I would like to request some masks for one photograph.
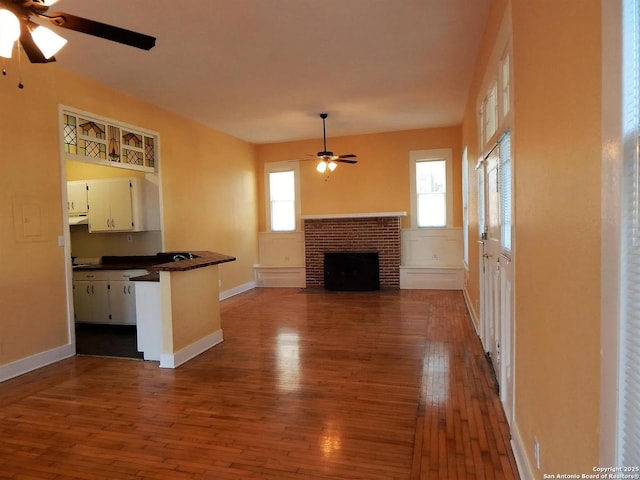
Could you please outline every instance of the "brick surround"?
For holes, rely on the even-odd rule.
[[[379,217],[323,218],[304,219],[306,282],[307,287],[323,286],[324,278],[323,262],[325,252],[378,252],[380,267],[380,288],[399,288],[400,242],[400,216],[381,216]]]

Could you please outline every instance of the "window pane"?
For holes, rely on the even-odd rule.
[[[294,200],[295,196],[294,175],[294,171],[284,171],[282,172],[273,172],[269,174],[270,188],[270,197],[271,201],[282,200]]]
[[[271,209],[272,231],[291,231],[295,230],[295,203],[292,201],[275,201],[271,203]]]
[[[441,227],[446,226],[446,160],[435,160],[433,161],[424,161],[416,162],[416,179],[417,203],[418,214],[417,222],[419,227]]]
[[[445,160],[437,160],[433,161],[422,161],[416,163],[416,168],[417,194],[441,192],[446,192],[446,165]]]
[[[271,210],[271,231],[291,231],[295,230],[295,180],[294,171],[284,171],[282,172],[273,172],[269,174],[269,190]]]
[[[510,252],[512,247],[512,241],[511,237],[512,231],[512,192],[511,169],[511,152],[510,133],[506,132],[499,143],[500,149],[500,177],[499,186],[500,192],[501,234],[501,246],[503,251]]]

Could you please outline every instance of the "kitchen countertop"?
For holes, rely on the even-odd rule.
[[[146,269],[151,273],[129,279],[133,281],[159,281],[159,271],[177,272],[190,270],[235,261],[235,257],[219,253],[207,251],[175,251],[173,252],[162,252],[155,255],[125,256],[102,256],[101,263],[88,265],[83,264],[73,266],[73,271],[118,270]],[[193,258],[174,260],[177,255],[188,257],[192,254]]]

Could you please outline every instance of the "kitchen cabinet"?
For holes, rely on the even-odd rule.
[[[74,273],[73,288],[73,294],[75,317],[76,322],[83,323],[110,323],[109,312],[109,283],[101,272],[89,273],[76,276]]]
[[[116,232],[137,231],[141,230],[140,207],[139,178],[115,178],[113,179],[87,180],[87,187],[89,232]]]
[[[79,323],[99,323],[136,325],[135,292],[135,282],[129,282],[129,278],[146,274],[146,270],[137,269],[133,270],[82,271],[73,273],[73,292],[75,316],[75,321]]]
[[[80,180],[82,181],[67,181],[67,197],[68,215],[73,216],[86,215],[88,210],[87,193],[87,186],[86,181]]]

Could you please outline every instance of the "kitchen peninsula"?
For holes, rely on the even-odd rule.
[[[207,251],[162,252],[154,256],[104,257],[99,265],[83,265],[74,267],[74,271],[99,270],[128,270],[143,269],[150,273],[129,278],[135,285],[135,304],[139,351],[143,352],[145,360],[158,360],[161,368],[174,368],[223,341],[219,307],[219,296],[218,265],[236,260],[233,256]]]

